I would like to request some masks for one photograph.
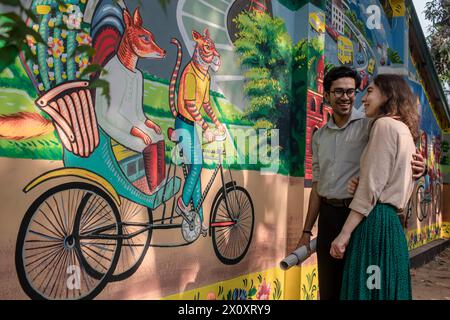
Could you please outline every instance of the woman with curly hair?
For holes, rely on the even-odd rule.
[[[403,211],[413,190],[413,178],[410,164],[412,155],[415,151],[415,143],[418,139],[419,117],[415,98],[403,76],[382,74],[376,77],[363,98],[366,116],[374,119],[371,130],[369,141],[360,159],[360,174],[359,183],[350,206],[351,212],[337,238],[333,241],[330,252],[333,257],[340,259],[346,257],[341,292],[341,299],[348,300],[407,300],[412,299],[408,248],[402,226],[398,214]],[[349,182],[349,193],[352,188]]]

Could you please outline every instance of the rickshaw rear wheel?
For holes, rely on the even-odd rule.
[[[94,201],[102,208],[102,216],[98,223],[102,220],[111,226],[109,234],[116,236],[121,234],[120,217],[117,207],[109,195],[100,188],[87,183],[79,182],[72,182],[53,187],[38,197],[31,205],[25,214],[18,233],[15,256],[16,269],[21,286],[26,294],[32,299],[65,300],[92,299],[100,293],[106,285],[116,266],[119,256],[121,244],[121,239],[99,240],[90,240],[80,239],[80,234],[91,228],[92,221],[90,217],[93,212],[79,209]],[[92,272],[91,265],[87,260],[95,261],[102,266],[101,271]]]

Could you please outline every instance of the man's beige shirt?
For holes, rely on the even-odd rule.
[[[347,191],[347,183],[353,177],[359,175],[360,168],[359,164],[362,153],[368,142],[370,125],[373,121],[365,117],[365,114],[353,108],[351,116],[346,124],[340,128],[334,123],[333,117],[330,118],[327,124],[318,130],[314,135],[312,141],[313,165],[313,181],[318,183],[317,191],[319,196],[331,199],[343,199],[352,197]]]

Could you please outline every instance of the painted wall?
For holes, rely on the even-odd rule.
[[[28,38],[32,56],[28,59],[23,56],[0,74],[0,174],[5,187],[1,189],[0,262],[1,298],[6,299],[25,298],[180,299],[318,299],[316,255],[285,273],[278,266],[279,261],[294,249],[306,214],[311,183],[311,135],[331,117],[331,110],[323,100],[323,75],[332,65],[347,64],[357,68],[364,79],[362,91],[376,73],[392,70],[405,72],[420,100],[423,130],[427,135],[430,183],[436,191],[440,168],[433,159],[439,159],[440,130],[404,42],[407,13],[401,10],[390,20],[381,14],[382,29],[365,29],[365,7],[379,1],[183,0],[161,2],[68,0],[66,7],[59,7],[53,0],[33,0],[30,8],[39,15],[38,23],[29,22],[48,44],[39,44]],[[178,146],[171,138],[171,129],[192,130],[177,115],[199,118],[197,110],[213,130],[219,122],[226,127],[226,138],[203,146],[202,158],[192,166],[182,166]],[[416,247],[438,236],[442,219],[431,211],[419,222],[414,207],[408,223],[410,247]],[[183,218],[174,211],[179,197],[189,199],[191,193],[195,212]],[[96,48],[93,62],[108,70],[108,74],[86,74],[90,61],[82,45]],[[109,80],[111,104],[101,93],[101,88],[89,89],[88,84],[103,84],[97,80]],[[209,228],[205,238],[200,234],[201,216]],[[341,7],[342,15],[332,16],[333,5]],[[198,144],[188,140],[184,155]],[[185,174],[191,170],[198,173],[186,179]],[[176,131],[181,137],[187,131]]]

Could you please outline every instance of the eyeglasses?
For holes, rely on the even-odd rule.
[[[349,97],[354,97],[357,92],[357,90],[352,88],[346,90],[342,88],[336,88],[335,90],[331,91],[336,97],[340,97],[344,95],[344,93]]]

